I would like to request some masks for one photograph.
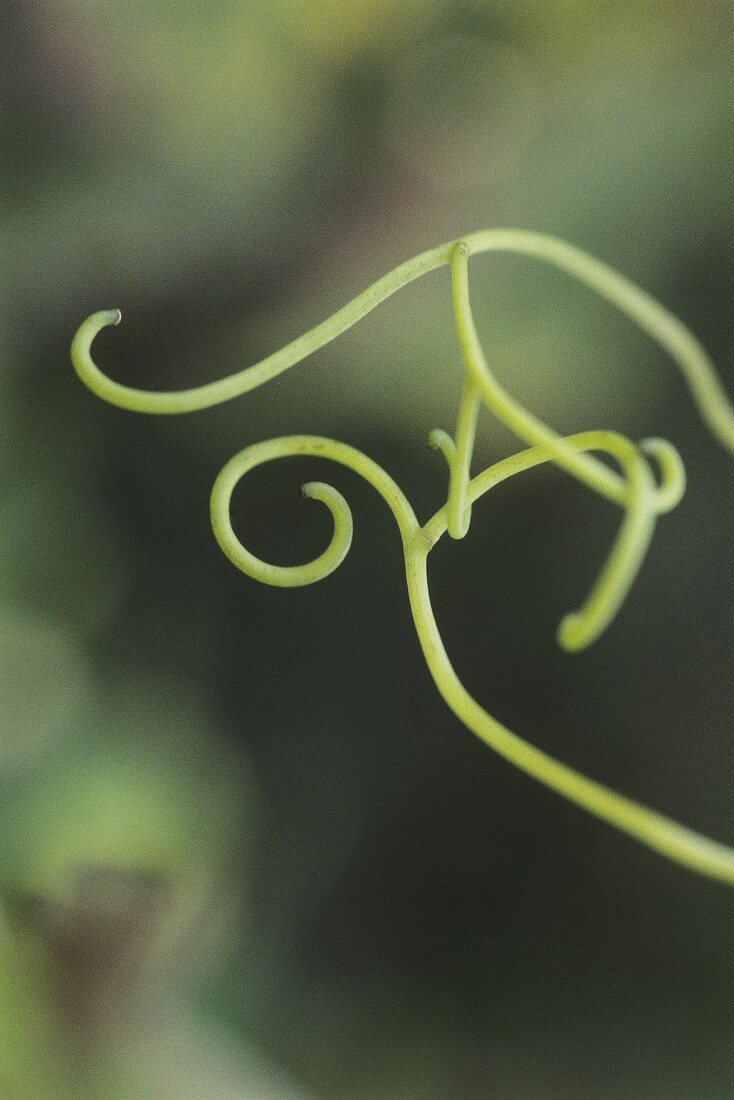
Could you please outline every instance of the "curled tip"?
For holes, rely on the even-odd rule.
[[[682,500],[686,487],[686,473],[684,464],[678,451],[669,441],[659,438],[649,438],[641,441],[640,450],[658,463],[660,481],[656,491],[656,512],[663,513],[672,510]]]
[[[71,348],[71,357],[73,365],[79,377],[97,395],[114,403],[125,404],[119,401],[115,402],[110,396],[118,391],[126,392],[125,388],[109,380],[96,366],[91,356],[91,345],[98,333],[105,327],[119,325],[122,316],[120,309],[99,310],[88,317],[79,327],[72,341]]]
[[[569,652],[579,652],[588,646],[594,639],[594,634],[590,635],[584,617],[576,611],[564,616],[557,630],[557,640],[560,647]]]
[[[295,566],[274,565],[257,558],[246,549],[232,528],[230,509],[231,496],[241,477],[254,467],[272,459],[307,453],[303,450],[290,449],[292,439],[284,438],[246,448],[227,463],[216,479],[211,493],[210,512],[214,535],[225,554],[241,571],[259,581],[279,587],[296,587],[310,584],[323,579],[336,569],[346,557],[352,541],[353,528],[351,512],[345,498],[333,487],[321,482],[308,482],[301,486],[302,497],[320,501],[328,508],[333,520],[333,533],[327,548],[316,558],[306,564]],[[298,444],[313,442],[312,437],[295,437]],[[315,442],[321,447],[324,441],[317,438]]]
[[[308,482],[310,483],[305,483],[300,486],[300,493],[303,499],[320,499],[319,490],[321,483],[315,482]]]
[[[428,437],[427,445],[429,449],[435,451],[439,449],[444,456],[449,466],[451,466],[456,457],[456,446],[452,437],[442,429],[438,428],[432,430]]]

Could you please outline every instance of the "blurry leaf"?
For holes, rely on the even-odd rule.
[[[415,36],[446,7],[444,0],[359,0],[358,4],[350,0],[311,0],[306,5],[297,0],[271,0],[272,6],[285,23],[293,27],[305,44],[326,59],[342,60],[350,55],[395,45],[396,41]]]
[[[4,777],[16,769],[36,762],[47,749],[66,736],[88,703],[90,686],[84,660],[74,647],[64,630],[52,622],[12,608],[7,605],[0,605],[0,774]]]
[[[6,803],[3,810],[4,828],[2,876],[18,888],[45,897],[68,897],[85,867],[160,874],[173,886],[177,917],[185,923],[199,913],[217,875],[234,860],[241,864],[246,823],[254,818],[252,786],[241,763],[237,766],[217,744],[217,737],[201,709],[179,686],[128,675],[123,692],[110,692],[77,724],[75,739]]]
[[[44,985],[46,962],[42,949],[35,939],[3,920],[0,924],[0,1093],[9,1100],[72,1100],[71,1094],[63,1086],[63,1052],[56,1037],[56,1023],[47,990]]]

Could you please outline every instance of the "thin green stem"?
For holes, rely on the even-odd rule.
[[[665,450],[666,463],[662,468],[661,487],[656,489],[648,466],[639,448],[616,432],[594,431],[570,436],[563,440],[565,448],[581,454],[593,450],[603,451],[619,463],[626,477],[625,517],[608,558],[583,606],[577,611],[564,617],[558,629],[558,643],[567,650],[578,651],[594,642],[617,614],[638,572],[653,533],[656,515],[666,507],[678,486],[678,470]],[[510,476],[551,460],[556,461],[556,454],[544,444],[512,456],[490,467],[468,484],[466,492],[468,506],[491,488]],[[428,543],[433,545],[449,527],[451,516],[450,502],[422,527]]]
[[[734,886],[734,851],[587,777],[524,740],[486,712],[467,692],[455,673],[440,636],[431,604],[427,576],[427,559],[431,548],[447,529],[449,508],[447,504],[421,528],[405,496],[391,477],[367,456],[343,443],[321,437],[299,435],[271,440],[245,448],[226,465],[215,482],[211,500],[212,525],[221,548],[234,564],[252,578],[272,585],[303,584],[324,578],[339,562],[325,561],[338,537],[337,530],[347,528],[351,539],[351,516],[345,499],[328,485],[320,487],[333,494],[330,506],[336,530],[326,551],[311,563],[295,567],[279,567],[264,562],[248,553],[231,527],[230,510],[232,493],[241,477],[265,461],[302,456],[324,457],[342,464],[364,478],[386,501],[397,523],[402,540],[409,599],[420,645],[437,689],[451,710],[473,733],[512,764],[592,814],[687,868]],[[490,466],[469,483],[467,497],[472,504],[500,482],[555,458],[545,447],[535,447]],[[568,437],[564,442],[578,451],[601,450],[621,462],[630,443],[615,433],[595,431]],[[658,496],[664,498],[671,490],[664,477]],[[292,571],[284,583],[285,569]]]
[[[303,496],[323,501],[331,512],[334,528],[331,540],[325,551],[311,562],[296,566],[279,566],[264,562],[246,549],[232,527],[230,509],[233,492],[244,475],[261,464],[277,459],[309,456],[330,459],[352,470],[374,487],[390,507],[404,541],[409,543],[420,530],[415,514],[407,499],[394,481],[379,465],[357,450],[345,444],[318,436],[294,435],[254,444],[242,450],[227,463],[216,479],[211,492],[210,511],[213,532],[222,550],[234,565],[251,578],[270,585],[289,587],[307,585],[323,579],[341,564],[351,544],[353,526],[351,512],[345,498],[332,487],[319,482],[303,486]]]
[[[554,460],[545,446],[535,446],[514,454],[491,465],[472,479],[467,487],[467,500],[472,505],[492,488],[515,475]],[[597,429],[565,437],[565,442],[576,449],[586,451],[595,450],[604,452],[621,463],[621,455],[629,441],[618,433]],[[655,510],[660,513],[670,510],[668,506],[673,493],[680,491],[679,468],[670,458],[661,468],[661,482],[655,495]],[[448,529],[448,509],[445,503],[423,526],[422,530],[429,545],[433,546]],[[662,444],[677,456],[677,452],[667,441],[649,440],[640,445],[640,449],[648,443]]]
[[[734,887],[734,849],[706,837],[636,802],[589,778],[527,742],[488,714],[467,692],[454,671],[442,641],[431,606],[427,576],[427,550],[416,543],[406,558],[406,574],[411,607],[422,651],[437,688],[451,710],[473,733],[512,764],[585,810],[684,867]]]
[[[107,402],[132,411],[154,414],[176,414],[196,411],[222,403],[249,392],[277,376],[338,337],[398,290],[430,271],[448,262],[449,245],[445,245],[425,252],[391,271],[323,322],[259,362],[225,378],[199,386],[178,391],[165,392],[147,391],[120,384],[110,379],[96,366],[91,356],[91,342],[102,328],[120,323],[120,310],[101,311],[90,316],[79,328],[72,343],[72,362],[80,378],[91,391]]]
[[[550,460],[624,510],[623,522],[602,570],[581,608],[563,619],[557,636],[564,648],[577,650],[593,642],[615,617],[640,567],[658,516],[676,506],[685,488],[685,471],[676,449],[664,440],[648,439],[638,446],[617,433],[597,430],[563,438],[503,390],[486,361],[472,312],[469,288],[469,257],[478,252],[510,251],[541,259],[575,277],[626,314],[669,353],[682,371],[704,421],[727,448],[734,452],[734,412],[702,346],[674,316],[633,283],[579,249],[546,235],[516,230],[487,230],[425,252],[394,269],[322,323],[263,360],[228,377],[177,392],[148,392],[115,382],[102,373],[91,358],[91,343],[103,327],[120,322],[120,311],[103,311],[90,316],[80,327],[72,342],[72,360],[79,377],[96,395],[113,404],[144,413],[177,414],[206,408],[250,391],[330,342],[404,285],[445,264],[449,263],[456,330],[465,372],[454,440],[440,428],[431,433],[430,445],[441,450],[450,471],[447,502],[422,528],[399,486],[371,459],[345,444],[315,436],[297,435],[251,445],[229,460],[211,490],[212,530],[227,557],[244,573],[267,584],[289,587],[321,581],[344,560],[352,541],[352,516],[345,498],[331,486],[313,481],[302,488],[305,496],[322,501],[332,516],[333,532],[326,549],[311,562],[293,567],[269,564],[248,551],[234,531],[230,516],[232,494],[243,475],[265,461],[302,455],[327,458],[348,467],[372,485],[392,508],[403,542],[410,603],[420,643],[437,688],[451,709],[477,736],[518,767],[583,808],[686,867],[734,885],[734,852],[599,784],[527,743],[485,712],[463,688],[448,659],[431,608],[427,577],[427,553],[446,530],[453,539],[465,536],[470,523],[472,504],[492,487],[522,471]],[[496,464],[470,480],[478,414],[482,403],[531,447]],[[620,468],[617,472],[591,453],[601,450]],[[658,467],[657,486],[648,459]]]
[[[468,273],[469,245],[462,241],[456,247],[451,255],[452,291],[457,334],[469,378],[483,397],[488,408],[526,443],[544,445],[559,465],[596,491],[617,503],[624,503],[625,483],[612,471],[592,457],[569,448],[558,435],[507,393],[490,370],[485,358],[474,320],[470,300]]]
[[[681,370],[702,418],[711,431],[728,450],[734,452],[734,409],[703,346],[679,319],[645,291],[621,274],[584,251],[549,235],[519,230],[492,229],[469,234],[463,240],[470,254],[499,251],[505,251],[527,255],[547,262],[582,282],[633,320],[643,331],[666,351]]]
[[[471,378],[467,378],[463,388],[457,420],[455,449],[453,457],[449,464],[450,472],[448,499],[449,518],[448,531],[451,538],[460,539],[465,536],[469,528],[471,516],[471,506],[467,501],[467,487],[470,476],[471,459],[474,451],[477,421],[480,408],[480,396],[479,389]]]
[[[336,338],[401,288],[458,257],[457,250],[467,256],[477,253],[504,251],[533,256],[559,268],[591,288],[633,319],[647,334],[669,353],[682,371],[704,421],[727,448],[734,452],[734,411],[701,344],[678,319],[635,284],[585,252],[552,236],[515,229],[483,230],[426,251],[389,272],[322,323],[263,360],[223,379],[181,391],[153,392],[126,386],[109,379],[95,364],[91,356],[91,342],[102,328],[119,323],[120,310],[99,311],[83,322],[72,341],[72,362],[81,380],[99,397],[114,405],[143,413],[170,414],[196,411],[242,395],[273,378]],[[605,495],[613,495],[614,483],[609,481]]]
[[[447,432],[442,429],[434,429],[429,433],[428,443],[429,449],[435,450],[439,450],[442,454],[450,470],[456,458],[456,446],[454,440]]]

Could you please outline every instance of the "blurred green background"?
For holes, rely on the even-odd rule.
[[[317,356],[243,400],[185,418],[146,418],[104,406],[78,384],[67,351],[75,326],[93,310],[121,306],[125,323],[99,336],[95,354],[114,377],[148,388],[183,388],[242,368],[314,325],[399,261],[472,229],[508,224],[559,234],[616,266],[665,302],[703,339],[732,391],[732,7],[728,0],[537,0],[59,0],[0,1],[1,292],[0,450],[0,1096],[13,1100],[77,1097],[386,1100],[717,1100],[734,1094],[732,899],[725,889],[682,872],[534,785],[472,739],[440,702],[421,659],[407,610],[397,534],[381,501],[344,471],[294,461],[259,471],[236,494],[237,527],[254,552],[283,563],[304,560],[324,543],[320,510],[302,506],[295,487],[316,473],[342,488],[355,511],[355,547],[342,569],[312,590],[265,590],[237,573],[218,551],[208,526],[208,490],[223,462],[247,443],[293,431],[333,435],[383,461],[425,517],[443,501],[446,469],[423,445],[431,427],[451,428],[461,380],[445,270],[416,283]],[[703,430],[676,371],[650,343],[584,289],[530,261],[497,255],[473,263],[474,302],[488,353],[505,385],[562,432],[612,426],[634,437],[662,433],[681,447],[690,477],[686,500],[661,526],[630,600],[612,629],[587,653],[568,657],[555,649],[555,624],[586,592],[620,517],[559,471],[530,473],[484,499],[466,543],[437,547],[431,569],[437,614],[457,670],[478,700],[512,728],[590,774],[718,838],[732,840],[732,571],[734,466]],[[517,444],[487,417],[481,421],[479,461],[509,453]]]

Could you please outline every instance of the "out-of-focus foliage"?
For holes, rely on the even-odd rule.
[[[260,591],[226,566],[206,528],[209,484],[234,449],[274,434],[315,431],[360,444],[393,472],[423,513],[441,500],[446,470],[421,447],[431,427],[451,428],[460,380],[445,272],[410,288],[294,372],[229,407],[178,420],[138,418],[101,405],[77,385],[68,363],[69,337],[91,310],[120,305],[126,320],[95,349],[116,376],[152,388],[181,387],[243,367],[310,327],[403,258],[467,230],[505,223],[559,234],[605,259],[665,300],[699,334],[731,380],[731,6],[722,0],[635,2],[468,0],[174,0],[17,0],[0,4],[0,1000],[0,1093],[14,1099],[316,1096],[374,1100],[721,1098],[731,1096],[731,900],[578,817],[473,744],[435,700],[405,613],[399,554],[378,502],[343,476],[356,518],[355,548],[347,565],[313,592]],[[584,770],[718,836],[731,834],[731,471],[704,434],[670,365],[623,321],[559,275],[506,256],[476,262],[473,304],[497,375],[525,403],[564,432],[602,426],[672,437],[689,465],[689,497],[663,525],[625,614],[596,651],[572,660],[553,649],[553,629],[604,555],[617,518],[555,472],[531,476],[483,501],[469,543],[443,548],[433,564],[439,619],[466,686],[510,724]],[[292,490],[312,473],[287,464],[242,487],[235,502],[237,525],[258,553],[293,562],[322,546],[323,529]],[[506,434],[481,421],[484,457],[515,447]]]

